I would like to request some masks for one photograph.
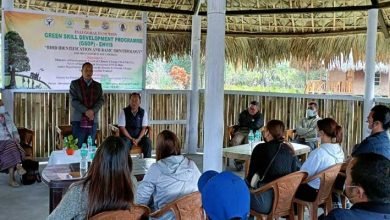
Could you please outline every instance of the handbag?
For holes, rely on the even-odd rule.
[[[260,177],[258,173],[256,172],[253,176],[250,183],[250,186],[255,189],[258,188],[261,183],[264,179],[270,168],[270,167],[274,161],[281,148],[283,143],[281,143],[277,151],[271,160],[263,174],[261,178]]]

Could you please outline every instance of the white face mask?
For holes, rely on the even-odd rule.
[[[306,116],[307,118],[316,116],[316,112],[315,111],[311,109],[307,109],[306,112]]]
[[[4,114],[6,111],[6,110],[4,106],[0,106],[0,114]]]

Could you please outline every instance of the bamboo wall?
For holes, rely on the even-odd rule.
[[[282,94],[278,95],[264,96],[268,94],[251,92],[231,93],[225,92],[224,101],[225,108],[224,113],[224,127],[225,125],[224,145],[227,146],[228,140],[227,127],[238,123],[239,114],[242,110],[246,109],[251,101],[255,100],[260,103],[260,111],[263,114],[265,123],[272,119],[282,120],[285,124],[287,129],[294,129],[301,118],[305,116],[306,107],[308,102],[315,101],[319,104],[319,114],[322,118],[327,117],[334,118],[344,129],[344,136],[342,146],[346,154],[349,155],[354,145],[361,142],[362,124],[365,119],[363,116],[363,101],[359,98],[351,98],[348,100],[330,99],[331,96],[320,96],[316,95],[304,96],[292,95],[288,96]],[[200,102],[200,121],[203,122],[204,103]],[[203,134],[203,123],[199,124],[199,134]],[[203,135],[199,135],[199,143],[203,143]],[[204,95],[202,92],[200,100],[203,100]]]
[[[256,100],[260,102],[260,107],[266,121],[273,119],[279,119],[285,122],[287,128],[294,128],[300,119],[304,116],[307,103],[313,100],[319,102],[320,116],[325,117],[334,117],[344,128],[344,139],[343,146],[346,153],[350,152],[353,145],[361,141],[362,122],[366,119],[363,115],[363,103],[361,98],[350,98],[346,100],[332,99],[326,96],[302,96],[281,94],[277,95],[250,92],[242,93],[226,92],[224,98],[225,107],[224,116],[224,128],[237,123],[239,113],[248,106],[249,101]],[[36,134],[35,144],[37,157],[48,157],[51,151],[55,150],[55,125],[70,124],[69,107],[69,93],[19,93],[15,92],[14,97],[14,121],[17,126],[29,128],[35,130]],[[186,139],[189,93],[188,91],[159,91],[145,90],[142,97],[142,105],[149,109],[149,122],[153,128],[151,136],[153,144],[156,143],[157,134],[164,129],[169,129],[175,132],[181,140],[183,147]],[[105,103],[100,113],[100,119],[99,126],[102,131],[103,138],[109,135],[108,124],[117,122],[117,118],[121,109],[128,105],[130,93],[104,93]],[[199,129],[199,146],[203,147],[203,130],[204,92],[200,91]],[[224,145],[227,143],[227,129],[225,129]]]

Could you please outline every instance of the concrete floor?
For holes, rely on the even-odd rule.
[[[8,174],[0,173],[0,220],[17,220],[24,219],[37,220],[44,219],[48,216],[49,210],[49,190],[47,186],[43,183],[36,183],[32,185],[22,185],[17,188],[15,188],[8,186]],[[186,155],[194,160],[201,172],[203,168],[203,157],[200,153],[195,155]],[[244,176],[244,171],[239,172],[235,171],[231,161],[231,166],[226,168],[226,170],[229,170],[242,177]],[[40,163],[40,171],[47,165]],[[305,214],[305,219],[309,219],[306,213]]]

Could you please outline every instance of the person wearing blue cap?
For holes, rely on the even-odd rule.
[[[198,182],[198,187],[201,194],[203,207],[209,220],[247,220],[250,210],[250,195],[249,190],[244,180],[231,172],[225,171],[220,173],[210,170],[202,174]]]

